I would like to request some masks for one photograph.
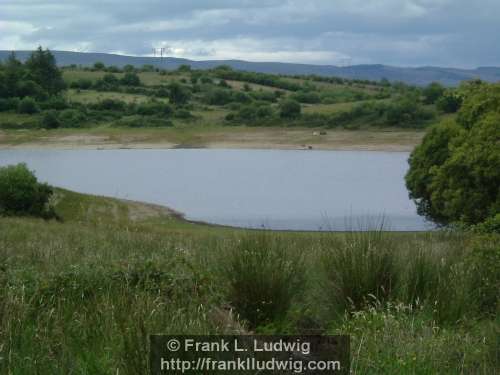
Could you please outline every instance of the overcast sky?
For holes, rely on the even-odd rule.
[[[292,0],[288,1],[266,0],[239,1],[219,0],[66,0],[0,0],[0,49],[32,49],[40,45],[51,49],[93,52],[109,52],[134,55],[152,55],[152,47],[167,47],[168,55],[198,60],[217,59],[241,59],[253,61],[277,61],[321,64],[372,63],[406,66],[436,65],[461,67],[500,66],[500,0]]]

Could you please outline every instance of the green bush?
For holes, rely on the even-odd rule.
[[[168,87],[169,93],[168,99],[169,98],[170,103],[176,106],[181,106],[187,104],[191,96],[191,94],[188,88],[176,82],[172,82]]]
[[[320,102],[321,100],[320,95],[315,92],[308,91],[304,91],[300,90],[302,91],[298,91],[291,95],[291,98],[301,103],[315,104]]]
[[[0,214],[9,216],[12,215],[28,215],[49,218],[55,216],[53,210],[49,205],[49,199],[53,192],[52,188],[46,184],[38,182],[34,174],[29,170],[25,164],[20,164],[3,167],[0,167]]]
[[[445,89],[440,83],[434,82],[425,87],[422,93],[423,95],[423,99],[425,104],[433,104],[441,98],[445,92]]]
[[[301,113],[301,107],[299,103],[297,101],[289,99],[286,99],[281,102],[279,106],[280,110],[280,117],[290,119],[299,117]]]
[[[87,90],[91,88],[92,86],[92,80],[83,78],[81,78],[76,81],[73,81],[70,85],[71,88],[78,89]]]
[[[53,129],[57,128],[61,126],[61,122],[59,120],[57,111],[53,110],[49,110],[44,112],[43,112],[42,116],[40,120],[40,127],[46,129]]]
[[[116,99],[107,98],[97,103],[92,105],[92,107],[99,110],[118,111],[125,111],[127,107],[127,103],[124,101]]]
[[[87,121],[87,117],[85,113],[80,110],[76,109],[66,109],[61,111],[59,115],[59,119],[62,127],[71,128],[76,128],[81,127],[81,125]]]
[[[35,82],[31,80],[27,80],[25,81],[20,81],[18,85],[18,93],[17,93],[20,97],[24,97],[28,96],[33,97],[39,100],[43,100],[47,98],[48,94],[47,93],[40,85]]]
[[[41,103],[40,106],[41,108],[46,110],[50,109],[59,110],[63,110],[69,107],[69,105],[65,98],[61,96],[53,96],[46,101]]]
[[[132,72],[126,72],[120,81],[121,84],[128,86],[140,86],[141,84],[140,78],[139,77],[136,73]]]
[[[168,116],[173,113],[173,108],[168,104],[162,102],[156,101],[151,101],[138,104],[136,108],[136,113],[140,115],[149,115]]]
[[[234,99],[232,91],[224,89],[218,88],[214,88],[216,89],[211,89],[204,94],[204,102],[210,105],[225,105],[231,103]]]
[[[33,98],[30,97],[26,97],[19,101],[19,103],[17,109],[18,113],[25,114],[34,114],[39,112],[40,111],[39,107],[37,103]]]
[[[12,97],[14,98],[0,98],[0,112],[12,110],[17,110],[19,106],[20,99],[16,97]]]
[[[446,91],[436,102],[436,107],[443,112],[448,113],[454,113],[459,110],[461,106],[463,101],[463,97],[458,93],[454,91]]]

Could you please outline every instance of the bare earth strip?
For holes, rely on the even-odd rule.
[[[36,131],[30,132],[0,131],[0,149],[118,149],[122,148],[139,149],[205,148],[258,149],[300,149],[343,150],[400,151],[411,151],[422,139],[424,132],[412,130],[328,130],[325,135],[323,131],[311,129],[255,128],[221,128],[196,130],[192,129],[157,129],[151,130],[145,129],[128,129],[118,132],[114,130],[102,129],[87,131],[53,131],[47,132]]]

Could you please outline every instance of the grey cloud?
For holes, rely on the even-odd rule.
[[[93,0],[55,1],[30,0],[24,1],[0,0],[0,49],[31,49],[40,44],[53,49],[83,50],[105,52],[119,52],[139,55],[150,54],[153,46],[168,46],[172,55],[197,59],[214,58],[229,58],[259,60],[278,60],[324,64],[333,64],[350,57],[354,63],[380,63],[396,65],[438,65],[459,66],[500,65],[500,53],[496,39],[500,28],[497,18],[500,13],[500,2],[496,0],[340,0],[279,1],[269,0],[240,1],[218,0],[209,1],[179,0],[162,1],[158,0]]]

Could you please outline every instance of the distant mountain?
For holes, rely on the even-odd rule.
[[[314,74],[322,76],[334,76],[355,79],[381,80],[385,78],[391,81],[401,81],[409,84],[420,85],[426,85],[432,82],[439,82],[448,86],[456,86],[462,81],[478,78],[491,82],[500,81],[500,67],[482,67],[475,69],[463,69],[436,67],[426,67],[410,68],[381,65],[359,65],[344,67],[329,65],[318,65],[272,62],[251,62],[239,60],[218,60],[196,61],[186,59],[169,57],[162,58],[158,57],[140,57],[101,53],[90,53],[59,51],[53,51],[59,65],[64,66],[74,64],[84,66],[89,66],[99,61],[107,65],[114,65],[120,67],[129,64],[139,67],[146,64],[165,69],[175,69],[185,63],[197,69],[207,69],[222,65],[227,65],[239,70],[278,74]],[[16,51],[16,56],[23,61],[32,51]],[[0,60],[7,58],[11,51],[0,51]]]

